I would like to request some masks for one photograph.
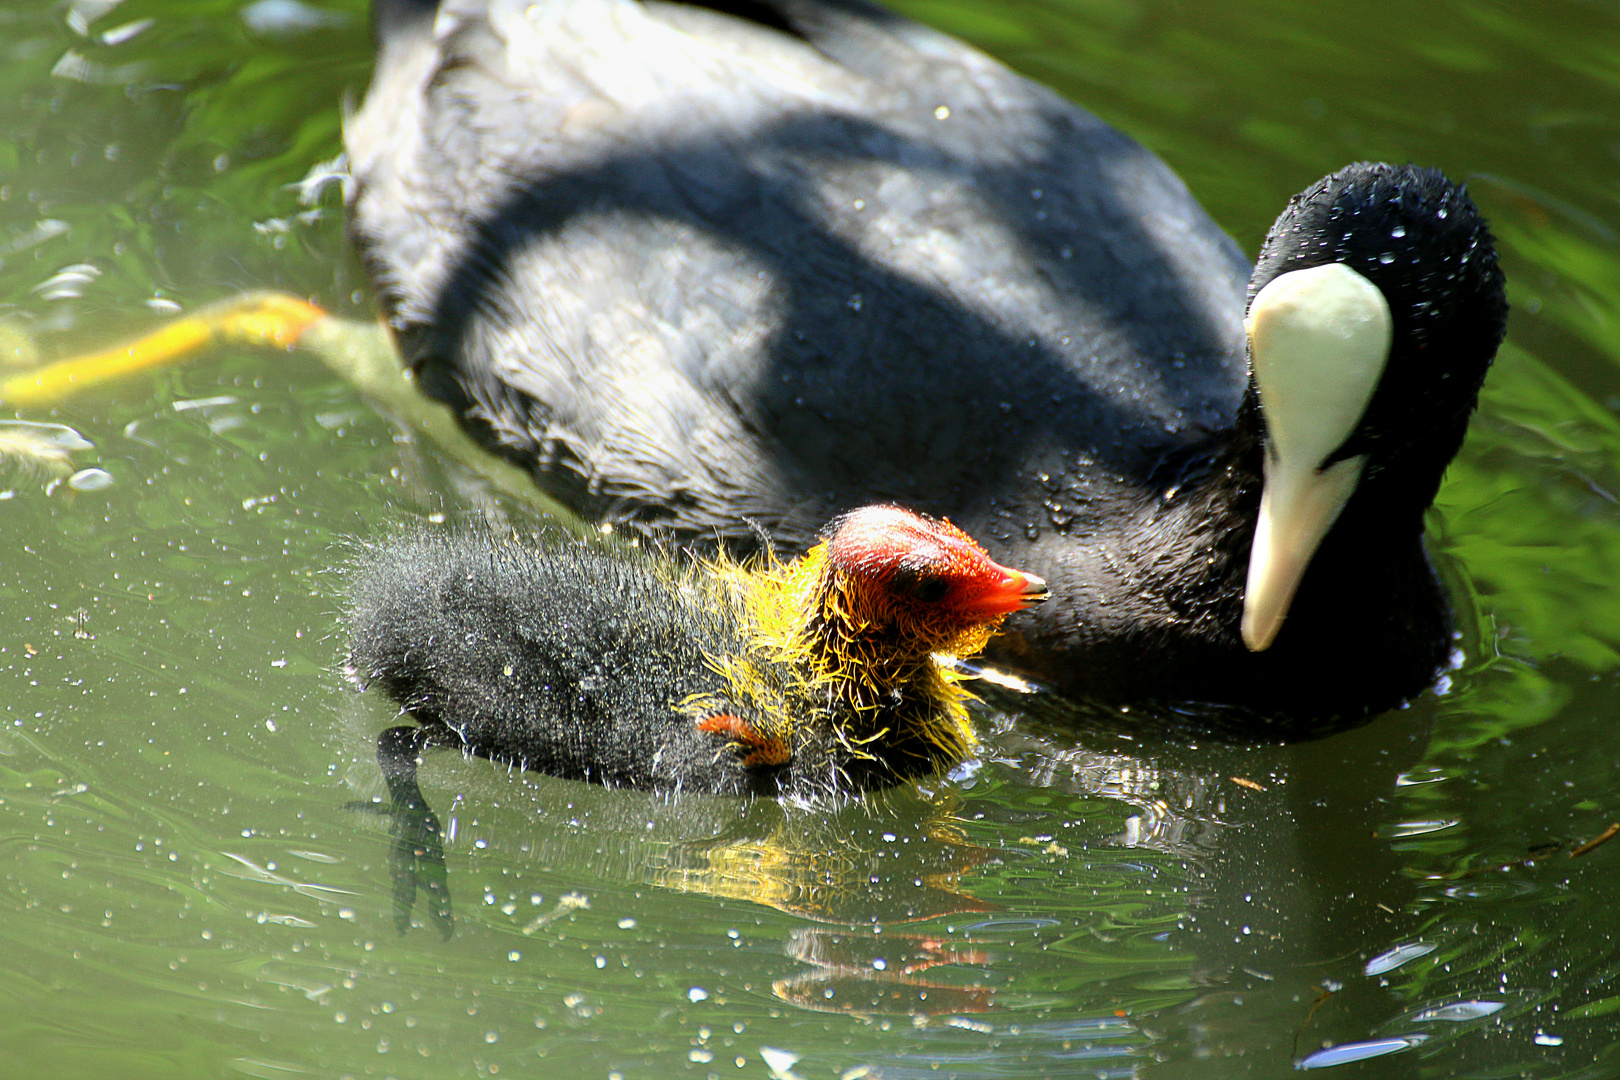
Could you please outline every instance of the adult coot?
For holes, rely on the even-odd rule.
[[[999,565],[955,526],[890,506],[854,510],[829,526],[826,540],[792,563],[748,566],[724,558],[706,563],[590,547],[574,541],[543,547],[498,542],[485,534],[424,534],[371,548],[362,556],[352,589],[350,670],[358,681],[384,688],[424,725],[411,740],[446,743],[524,768],[617,786],[705,792],[816,795],[856,791],[934,773],[968,756],[975,744],[953,658],[976,654],[1009,614],[1047,596],[1041,579]],[[384,733],[379,756],[387,773],[399,734]]]
[[[429,393],[454,405],[484,444],[531,468],[551,490],[591,517],[684,539],[752,544],[751,521],[789,548],[809,546],[817,522],[858,503],[890,499],[953,518],[1001,559],[1045,576],[1055,600],[999,643],[1000,657],[1073,691],[1120,700],[1185,699],[1253,708],[1287,733],[1385,708],[1429,684],[1451,651],[1449,608],[1422,545],[1423,515],[1458,444],[1506,322],[1502,283],[1488,231],[1464,192],[1433,171],[1362,164],[1329,176],[1290,202],[1251,269],[1159,159],[1090,115],[960,43],[859,0],[718,0],[714,4],[588,0],[377,0],[378,60],[371,91],[346,131],[354,178],[351,224],[405,358]]]

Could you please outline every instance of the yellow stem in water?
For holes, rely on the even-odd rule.
[[[62,360],[0,380],[0,402],[13,407],[55,402],[71,393],[142,369],[176,362],[218,341],[265,347],[291,347],[312,324],[327,316],[320,308],[287,294],[251,293],[172,321],[156,331],[122,346]]]

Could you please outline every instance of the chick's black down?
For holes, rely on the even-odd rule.
[[[421,722],[472,752],[524,768],[616,786],[738,793],[776,786],[771,774],[743,768],[721,738],[699,730],[678,705],[690,695],[718,692],[722,682],[704,655],[734,653],[747,647],[738,620],[721,595],[705,593],[648,558],[611,554],[573,543],[540,548],[470,536],[423,534],[368,549],[355,570],[348,620],[352,638],[349,666],[360,683],[381,687]]]

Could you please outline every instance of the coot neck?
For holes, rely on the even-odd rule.
[[[1443,418],[1405,447],[1382,446],[1371,456],[1361,481],[1310,563],[1279,640],[1280,647],[1301,636],[1307,625],[1324,649],[1356,620],[1349,615],[1365,609],[1364,589],[1394,582],[1432,581],[1434,576],[1422,544],[1426,513],[1443,478],[1444,465],[1459,447],[1468,418],[1466,412],[1457,417]],[[1251,381],[1230,430],[1214,437],[1225,444],[1212,457],[1204,482],[1185,493],[1184,528],[1203,537],[1202,545],[1188,548],[1193,567],[1184,569],[1180,587],[1198,607],[1229,609],[1228,616],[1204,624],[1220,639],[1208,643],[1252,658],[1266,655],[1247,653],[1236,633],[1236,611],[1240,611],[1264,478],[1265,430],[1257,393]],[[1444,605],[1428,598],[1439,593],[1425,584],[1411,602]],[[1399,460],[1390,465],[1387,452],[1398,452]],[[1422,469],[1419,461],[1434,461],[1434,468]]]

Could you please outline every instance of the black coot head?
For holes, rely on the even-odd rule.
[[[1504,333],[1507,303],[1490,233],[1465,191],[1434,170],[1360,163],[1327,177],[1293,199],[1267,237],[1250,283],[1248,310],[1251,388],[1266,430],[1265,487],[1246,586],[1243,637],[1252,650],[1270,646],[1315,549],[1348,510],[1342,529],[1364,527],[1416,534],[1446,467],[1459,448],[1483,379]]]
[[[1435,464],[1434,481],[1460,445],[1462,433],[1505,330],[1507,310],[1503,279],[1489,229],[1463,187],[1434,169],[1358,162],[1326,177],[1292,199],[1266,236],[1248,290],[1250,306],[1261,290],[1282,274],[1332,263],[1343,264],[1376,286],[1388,304],[1393,327],[1388,363],[1359,425],[1327,462],[1361,454],[1370,456],[1364,480],[1370,481],[1413,446],[1435,443],[1439,434],[1456,435]]]

